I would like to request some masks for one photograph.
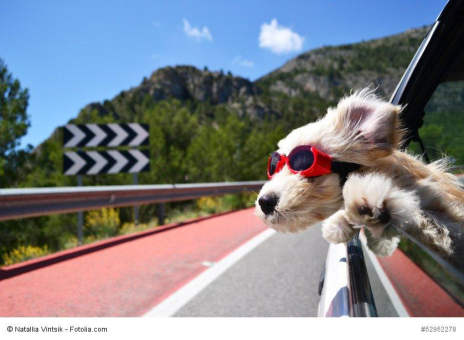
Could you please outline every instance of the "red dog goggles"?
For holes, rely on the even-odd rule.
[[[313,146],[307,145],[302,145],[293,149],[288,156],[282,155],[277,152],[274,152],[269,159],[267,173],[269,179],[282,170],[285,165],[287,165],[292,174],[299,174],[305,177],[315,177],[332,173],[336,173],[340,174],[340,178],[343,185],[349,172],[354,171],[360,168],[360,164],[333,161],[332,157],[317,149]]]

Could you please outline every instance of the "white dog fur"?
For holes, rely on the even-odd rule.
[[[398,116],[402,108],[379,99],[367,88],[342,99],[336,108],[330,108],[325,116],[317,121],[296,129],[278,143],[278,153],[288,155],[296,146],[311,145],[328,154],[338,161],[362,164],[362,168],[350,174],[343,189],[340,185],[338,173],[311,178],[291,173],[286,166],[264,185],[256,202],[256,215],[272,228],[282,232],[297,232],[322,221],[322,237],[333,243],[348,242],[358,229],[364,226],[369,248],[380,256],[388,256],[396,249],[399,239],[393,226],[402,228],[443,256],[450,256],[453,252],[453,238],[459,238],[464,224],[464,191],[456,176],[446,172],[447,164],[443,160],[426,165],[417,157],[399,151],[400,142],[403,135]],[[275,195],[279,198],[274,212],[266,215],[260,208],[259,199],[265,195]]]

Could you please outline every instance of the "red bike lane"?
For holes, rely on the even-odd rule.
[[[140,316],[202,272],[207,269],[201,262],[217,262],[241,245],[268,228],[253,215],[253,208],[197,220],[181,224],[174,224],[139,233],[111,239],[0,269],[0,316]]]

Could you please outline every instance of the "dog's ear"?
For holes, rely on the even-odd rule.
[[[401,139],[401,131],[399,128],[399,121],[398,117],[401,107],[393,105],[385,101],[378,99],[369,89],[366,89],[356,92],[352,95],[341,100],[338,105],[335,111],[337,124],[339,129],[343,129],[345,135],[349,135],[358,142],[362,142],[368,149],[380,151],[384,151],[389,154],[394,149],[398,147]]]

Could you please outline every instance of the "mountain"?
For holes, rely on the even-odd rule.
[[[400,34],[355,44],[350,44],[338,46],[329,46],[309,51],[294,58],[278,69],[259,79],[255,83],[271,92],[281,92],[293,97],[303,95],[309,92],[316,92],[319,96],[333,100],[337,100],[342,92],[365,87],[371,84],[378,87],[379,92],[385,95],[390,95],[394,90],[404,71],[430,27],[423,27],[418,29],[412,29]]]
[[[239,111],[244,110],[252,116],[263,116],[266,112],[266,108],[263,103],[259,101],[260,88],[252,82],[242,77],[234,76],[230,73],[225,74],[221,71],[213,72],[206,69],[200,70],[192,66],[177,66],[162,68],[153,72],[149,78],[144,78],[141,84],[128,90],[122,92],[111,100],[100,103],[92,103],[86,106],[80,113],[84,116],[94,109],[102,116],[113,115],[116,119],[125,121],[133,119],[136,107],[145,101],[154,103],[171,99],[176,99],[182,102],[188,102],[197,103],[206,102],[212,105],[219,105],[224,104]]]
[[[224,105],[240,114],[262,119],[268,114],[283,116],[275,97],[281,98],[316,97],[324,103],[331,104],[339,99],[344,93],[370,85],[378,87],[378,92],[385,96],[391,95],[413,55],[430,27],[422,27],[384,38],[353,44],[323,47],[306,52],[292,59],[276,70],[253,82],[241,77],[234,76],[230,73],[201,70],[191,66],[165,67],[154,72],[139,85],[121,93],[111,100],[107,100],[102,103],[91,103],[81,111],[80,115],[83,120],[91,111],[96,110],[100,116],[112,115],[116,120],[129,121],[137,116],[137,107],[148,101],[153,103],[174,98],[182,102],[199,103],[207,103],[211,105]]]

